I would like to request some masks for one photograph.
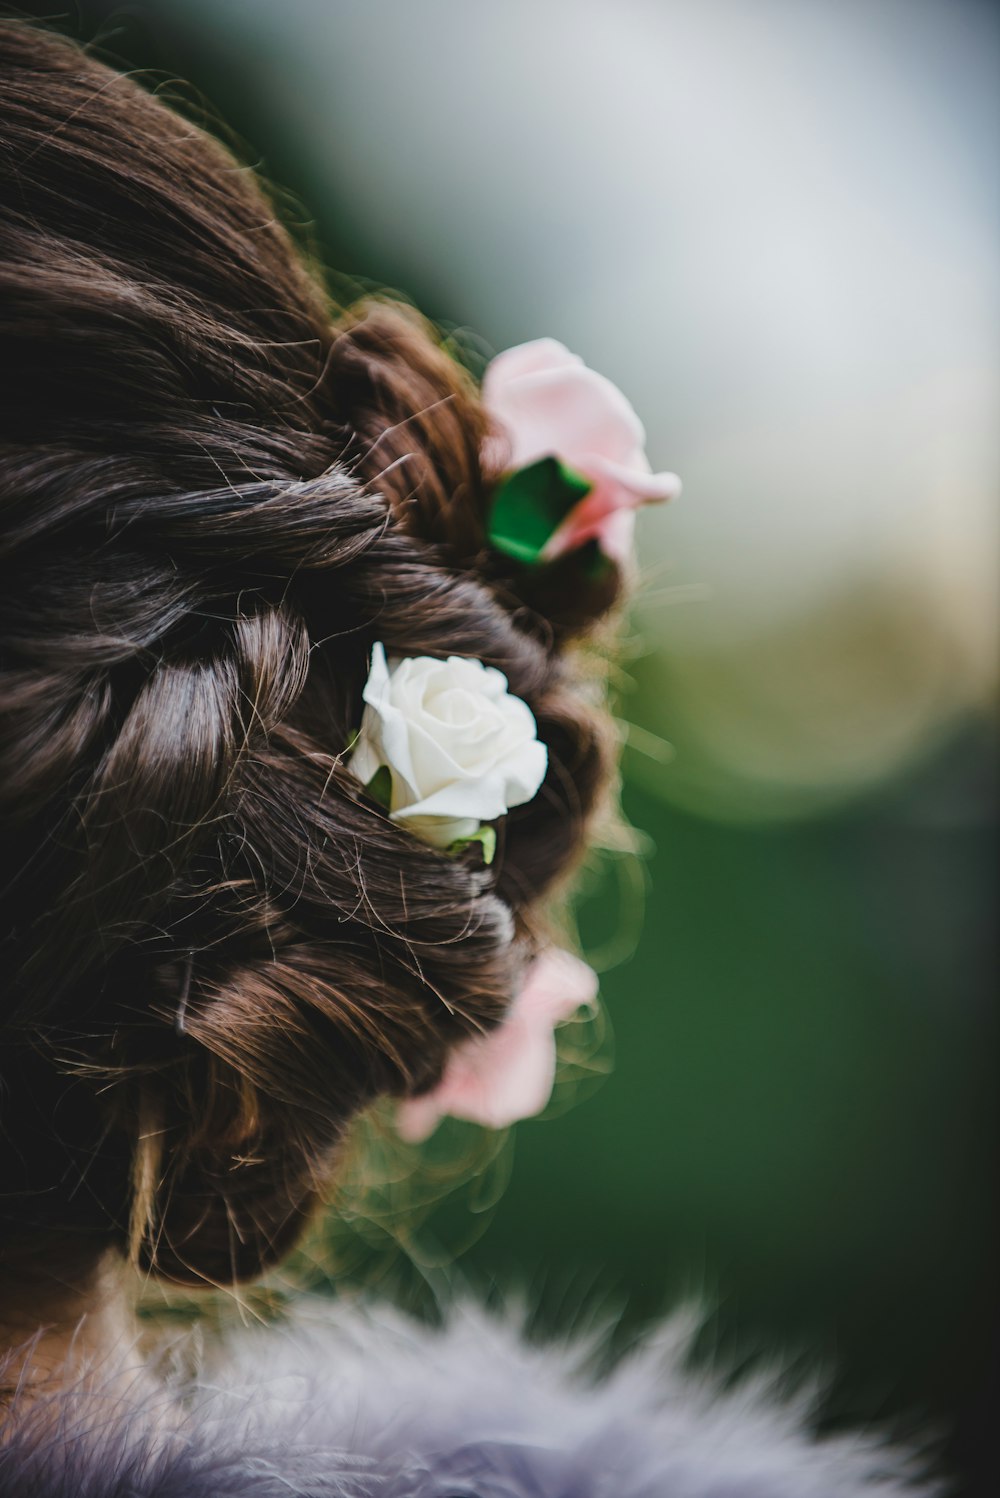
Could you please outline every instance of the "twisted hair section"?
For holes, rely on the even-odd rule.
[[[337,316],[255,180],[215,142],[137,85],[60,40],[23,25],[0,22],[0,791],[3,960],[0,1221],[7,1260],[31,1254],[44,1235],[75,1233],[83,1252],[126,1242],[153,1271],[178,1281],[228,1283],[257,1274],[292,1244],[332,1171],[349,1121],[378,1095],[410,1095],[435,1084],[456,1041],[500,1023],[538,939],[540,901],[572,868],[611,773],[608,726],[580,692],[566,635],[595,621],[611,598],[592,596],[583,615],[547,608],[491,557],[484,537],[491,482],[479,462],[486,425],[474,386],[415,313],[379,302]],[[539,795],[503,821],[495,865],[485,869],[476,849],[448,858],[393,824],[346,769],[373,641],[403,655],[467,655],[499,668],[534,712],[550,765]]]

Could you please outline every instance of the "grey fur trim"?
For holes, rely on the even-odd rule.
[[[0,1498],[541,1498],[897,1498],[941,1489],[907,1486],[908,1461],[866,1435],[815,1442],[806,1434],[804,1406],[778,1402],[760,1384],[721,1395],[679,1369],[684,1333],[666,1329],[597,1385],[578,1371],[588,1349],[531,1345],[507,1323],[472,1308],[460,1309],[441,1333],[384,1313],[349,1312],[308,1303],[290,1323],[234,1338],[193,1384],[125,1398],[109,1389],[72,1390],[14,1411],[0,1441]]]

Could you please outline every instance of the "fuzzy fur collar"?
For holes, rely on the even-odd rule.
[[[507,1323],[472,1309],[459,1310],[440,1333],[382,1312],[365,1314],[307,1302],[291,1321],[234,1340],[191,1382],[165,1381],[159,1391],[124,1397],[100,1385],[15,1407],[0,1431],[0,1498],[893,1498],[942,1490],[907,1486],[908,1462],[872,1439],[856,1436],[815,1443],[806,1432],[807,1408],[775,1400],[762,1385],[720,1395],[679,1369],[684,1337],[667,1329],[596,1384],[579,1370],[593,1348],[531,1345]]]

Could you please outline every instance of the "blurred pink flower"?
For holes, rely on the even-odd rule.
[[[645,454],[645,432],[639,417],[620,390],[554,339],[543,338],[510,348],[493,359],[485,373],[482,390],[485,408],[497,432],[487,451],[488,460],[516,470],[552,455],[588,479],[594,487],[566,516],[545,546],[542,560],[549,561],[594,539],[608,557],[623,564],[631,557],[636,509],[649,502],[663,502],[679,495],[682,483],[674,473],[653,474]]]
[[[567,952],[553,947],[537,958],[530,967],[524,987],[513,1002],[502,1024],[496,1030],[458,1043],[449,1059],[441,1082],[429,1093],[400,1103],[396,1115],[397,1130],[407,1142],[419,1142],[431,1134],[445,1115],[499,1129],[542,1111],[550,1096],[555,1073],[556,1053],[554,1028],[584,1005],[593,1006],[597,992],[597,977],[589,966]]]

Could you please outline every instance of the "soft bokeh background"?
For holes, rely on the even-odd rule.
[[[385,1292],[412,1299],[456,1246],[469,1245],[457,1267],[477,1284],[522,1285],[548,1325],[614,1310],[623,1336],[694,1291],[712,1307],[705,1341],[732,1364],[762,1349],[836,1365],[829,1418],[909,1418],[911,1429],[952,1428],[951,1455],[971,1473],[990,1427],[985,1383],[992,1319],[993,942],[1000,352],[1000,28],[996,6],[976,0],[207,0],[82,1],[74,25],[118,57],[191,81],[313,219],[322,257],[337,271],[401,289],[444,326],[471,329],[486,351],[547,332],[623,385],[646,420],[652,462],[683,474],[684,498],[640,523],[643,582],[623,684],[626,812],[650,839],[645,866],[614,859],[593,875],[580,912],[584,940],[604,964],[616,1069],[579,1107],[519,1129],[510,1183],[504,1155],[469,1194],[425,1224],[405,1268],[370,1227],[343,1260],[343,1282],[376,1273]]]

